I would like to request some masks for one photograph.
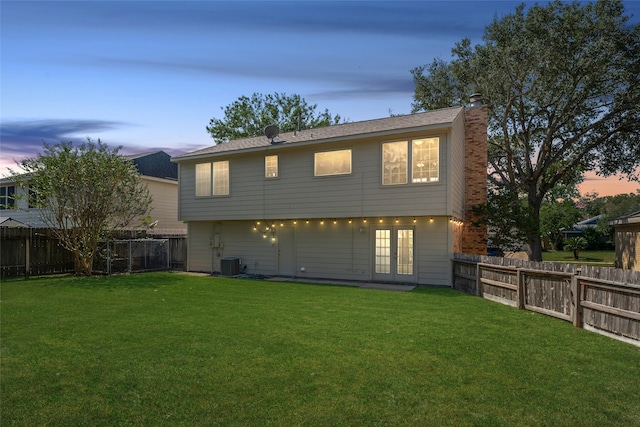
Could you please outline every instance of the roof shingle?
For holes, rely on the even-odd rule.
[[[449,108],[420,113],[336,125],[285,133],[280,135],[273,140],[275,144],[284,146],[296,143],[308,142],[319,143],[342,138],[370,135],[392,131],[417,129],[431,126],[451,124],[464,108],[462,106]],[[264,136],[258,136],[231,141],[181,155],[172,158],[173,161],[186,160],[190,158],[221,153],[227,153],[263,147],[267,147],[272,145],[270,140]]]

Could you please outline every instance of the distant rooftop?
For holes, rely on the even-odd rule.
[[[140,174],[146,176],[167,179],[178,179],[178,172],[177,164],[171,162],[171,157],[163,151],[158,151],[156,152],[150,152],[125,156],[126,158],[131,159],[136,166]]]

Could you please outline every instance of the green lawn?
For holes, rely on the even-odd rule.
[[[579,251],[579,260],[575,260],[574,257],[573,252],[569,251],[546,251],[542,253],[543,261],[550,261],[568,263],[575,263],[599,265],[614,267],[615,259],[615,251]]]
[[[95,278],[51,278],[2,282],[1,323],[2,353],[1,378],[2,426],[419,426],[640,426],[640,348],[573,327],[570,323],[535,313],[519,310],[448,289],[421,289],[408,293],[342,287],[191,276],[184,274],[157,273]]]

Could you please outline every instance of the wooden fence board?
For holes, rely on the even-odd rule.
[[[583,327],[640,346],[640,272],[616,269],[597,266],[587,266],[542,262],[532,262],[495,257],[455,254],[453,262],[453,288],[470,293],[474,293],[487,299],[541,313],[572,322],[577,327]]]
[[[19,277],[27,277],[31,275],[64,274],[74,272],[74,258],[71,252],[62,247],[49,229],[18,228],[0,227],[0,278]],[[163,240],[168,240],[169,244],[168,252],[169,264],[168,269],[184,269],[186,265],[186,238],[182,236],[172,236]],[[136,258],[133,262],[139,271],[162,268],[159,266],[150,266],[146,255],[140,254],[141,248],[131,255]],[[138,234],[126,231],[118,232],[118,236],[130,239]],[[95,262],[99,271],[100,262],[98,257]],[[116,259],[116,271],[122,270],[118,265]],[[163,264],[162,269],[167,268]],[[128,260],[125,267],[129,265]]]

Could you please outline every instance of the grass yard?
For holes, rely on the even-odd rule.
[[[579,260],[574,260],[573,252],[569,251],[546,251],[542,253],[543,261],[549,261],[567,263],[574,263],[600,265],[610,267],[614,267],[615,257],[615,251],[583,251],[585,250],[579,252]]]
[[[93,278],[50,278],[2,282],[1,323],[2,352],[1,367],[2,426],[11,426],[455,426],[640,426],[640,348],[572,327],[570,323],[535,313],[519,310],[448,289],[421,289],[408,293],[341,287],[192,276],[184,274],[157,273]]]

